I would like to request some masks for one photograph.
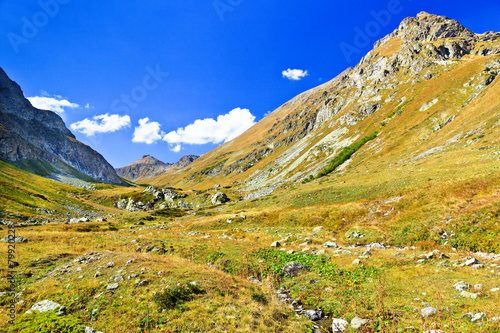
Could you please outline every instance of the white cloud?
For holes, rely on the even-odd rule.
[[[64,112],[64,108],[78,108],[79,106],[78,104],[69,102],[67,99],[63,99],[62,96],[57,95],[54,97],[44,97],[40,96],[30,97],[27,98],[35,108],[52,111],[62,113]],[[41,92],[44,93],[46,94],[46,92]]]
[[[294,81],[300,80],[304,77],[308,75],[308,74],[307,70],[293,69],[293,70],[289,68],[289,69],[282,71],[282,73],[283,77],[288,79],[291,80],[296,80]]]
[[[108,113],[104,114],[95,116],[91,119],[86,118],[86,119],[74,123],[70,126],[72,130],[77,131],[84,134],[88,136],[92,136],[97,133],[101,133],[114,132],[124,128],[129,127],[131,123],[129,115],[122,116],[115,114],[110,115]]]
[[[157,142],[155,141],[161,140],[164,133],[160,129],[161,125],[157,122],[153,121],[150,122],[148,117],[139,120],[139,126],[135,127],[134,136],[133,134],[132,142],[141,143],[151,144]]]
[[[172,149],[171,147],[171,151],[175,152],[177,153],[181,151],[181,146],[182,145],[179,144],[175,145]]]
[[[181,149],[180,144],[205,144],[210,143],[217,144],[223,142],[228,142],[241,134],[255,124],[255,118],[248,109],[235,108],[227,114],[218,116],[216,120],[209,118],[196,120],[191,124],[183,128],[179,128],[175,131],[171,131],[163,137],[163,140],[173,145],[178,145],[174,149]]]
[[[94,109],[94,106],[93,106],[88,103],[85,105],[86,110],[87,109]]]

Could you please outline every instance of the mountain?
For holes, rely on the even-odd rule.
[[[134,181],[141,179],[148,179],[162,174],[168,172],[182,169],[190,164],[199,157],[198,156],[190,155],[183,156],[179,161],[173,164],[163,162],[149,155],[144,155],[142,158],[125,167],[117,168],[116,171],[119,176]]]
[[[163,174],[151,180],[152,184],[204,189],[216,184],[236,185],[241,192],[252,193],[245,198],[251,198],[271,193],[277,187],[286,187],[325,175],[332,171],[338,174],[349,170],[353,172],[386,171],[390,177],[396,177],[393,167],[400,164],[413,165],[421,163],[430,156],[442,156],[449,151],[459,150],[463,157],[471,155],[470,148],[464,146],[470,139],[485,136],[484,140],[495,140],[493,128],[498,125],[500,87],[497,77],[500,71],[500,34],[496,32],[474,33],[452,19],[423,12],[414,17],[405,18],[395,31],[376,42],[373,49],[353,68],[348,68],[331,81],[303,93],[281,106],[237,138],[202,156],[181,172]]]
[[[68,175],[88,181],[97,181],[112,184],[124,185],[124,183],[118,176],[112,166],[97,152],[88,146],[76,140],[74,135],[67,129],[61,117],[50,111],[37,109],[25,98],[21,89],[14,81],[10,80],[6,73],[0,67],[0,158],[9,162],[25,170],[44,176],[50,176],[54,174]]]

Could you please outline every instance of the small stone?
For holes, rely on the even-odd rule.
[[[269,246],[274,247],[280,247],[281,245],[279,241],[276,241],[274,242]]]
[[[426,317],[433,316],[437,314],[437,309],[433,307],[429,307],[422,309],[420,312],[423,317]]]
[[[137,286],[144,286],[148,285],[149,282],[146,280],[142,280],[137,282],[136,281]]]
[[[317,226],[319,227],[315,227],[312,231],[315,233],[322,231],[324,228],[321,226]]]
[[[96,278],[102,275],[101,272],[97,271],[94,275],[94,278]]]
[[[122,275],[114,275],[116,276],[112,276],[108,281],[109,282],[119,282],[124,281],[124,279]]]
[[[476,284],[475,286],[474,284],[474,289],[477,290],[482,290],[483,289],[483,285],[481,284]]]
[[[352,322],[350,324],[352,328],[357,329],[358,329],[365,325],[369,323],[369,320],[367,319],[363,319],[358,317],[354,317],[351,321]]]
[[[472,316],[471,321],[472,322],[476,322],[481,321],[486,317],[485,313],[481,313],[483,312],[480,313],[476,313]]]
[[[482,264],[475,264],[471,266],[473,269],[483,269],[484,267],[484,265]]]
[[[107,267],[113,267],[114,265],[114,263],[113,262],[109,262],[107,265]]]
[[[455,289],[460,292],[470,289],[470,285],[464,281],[457,282],[454,286]]]
[[[313,321],[321,320],[323,313],[320,309],[320,311],[314,310],[307,310],[305,311],[304,312],[304,316]]]
[[[368,250],[364,252],[361,256],[363,258],[367,258],[371,256],[372,254],[370,250]]]
[[[500,290],[500,288],[494,288],[490,289],[490,292],[499,292]]]
[[[109,284],[106,288],[108,290],[116,290],[119,286],[119,284],[117,283],[111,283],[113,284]]]
[[[351,263],[354,265],[360,265],[361,264],[361,260],[360,259],[356,259]]]
[[[462,297],[464,297],[472,299],[476,299],[478,298],[478,294],[476,293],[474,293],[466,291],[462,291],[461,294]]]
[[[434,258],[434,253],[432,252],[428,252],[430,253],[425,254],[425,258],[429,260]]]
[[[284,274],[290,276],[294,276],[298,274],[299,272],[308,270],[309,272],[310,268],[298,262],[289,262],[284,266],[283,271]]]
[[[479,261],[477,259],[473,258],[468,260],[463,264],[466,266],[471,266],[477,264],[479,264]]]
[[[295,252],[293,249],[286,252],[289,254],[294,254]]]
[[[332,324],[332,329],[333,333],[338,333],[342,332],[346,330],[349,324],[348,323],[346,320],[335,318],[337,319],[333,319]]]
[[[337,248],[339,247],[337,243],[330,241],[324,243],[324,247],[329,248]]]

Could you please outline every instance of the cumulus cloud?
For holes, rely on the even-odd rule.
[[[114,132],[124,128],[129,127],[131,123],[129,115],[122,116],[115,114],[110,115],[108,113],[104,114],[95,116],[91,119],[86,118],[86,119],[74,123],[70,126],[72,130],[77,131],[84,134],[88,136],[92,136],[97,133],[101,133]]]
[[[283,77],[288,79],[291,80],[297,81],[308,75],[308,74],[307,70],[295,69],[290,69],[289,67],[289,69],[282,71],[282,73]]]
[[[181,151],[181,145],[178,144],[176,145],[172,148],[171,147],[171,151],[175,152],[177,153]]]
[[[180,150],[180,144],[205,144],[210,143],[217,144],[223,142],[228,142],[241,134],[255,124],[255,118],[248,109],[235,108],[227,114],[219,115],[216,120],[209,118],[196,120],[191,124],[183,128],[179,128],[164,135],[163,140],[172,145],[177,145],[173,148]]]
[[[143,143],[150,144],[154,143],[159,140],[161,140],[164,134],[161,130],[161,126],[158,122],[150,121],[148,117],[139,120],[139,126],[135,127],[133,136],[132,141],[136,143]]]
[[[78,104],[69,102],[68,100],[63,98],[62,96],[57,95],[53,97],[40,96],[30,97],[27,98],[35,108],[52,111],[60,113],[64,113],[64,108],[78,108],[79,106]]]

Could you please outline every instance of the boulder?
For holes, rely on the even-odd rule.
[[[222,204],[228,202],[229,200],[229,199],[225,193],[221,192],[217,192],[217,193],[213,195],[211,199],[211,203],[214,205]]]
[[[328,241],[324,243],[324,247],[331,248],[337,248],[339,247],[337,243],[330,241]]]
[[[289,262],[284,266],[283,271],[284,274],[290,276],[296,276],[299,272],[304,271],[308,271],[311,269],[310,268],[298,262]]]
[[[313,321],[317,321],[321,319],[323,316],[323,311],[321,310],[307,310],[305,311],[304,312],[304,316]]]
[[[46,312],[56,310],[56,314],[59,315],[65,315],[66,313],[66,307],[59,304],[55,302],[48,300],[43,300],[33,305],[26,313],[31,313],[34,311],[42,312]]]

